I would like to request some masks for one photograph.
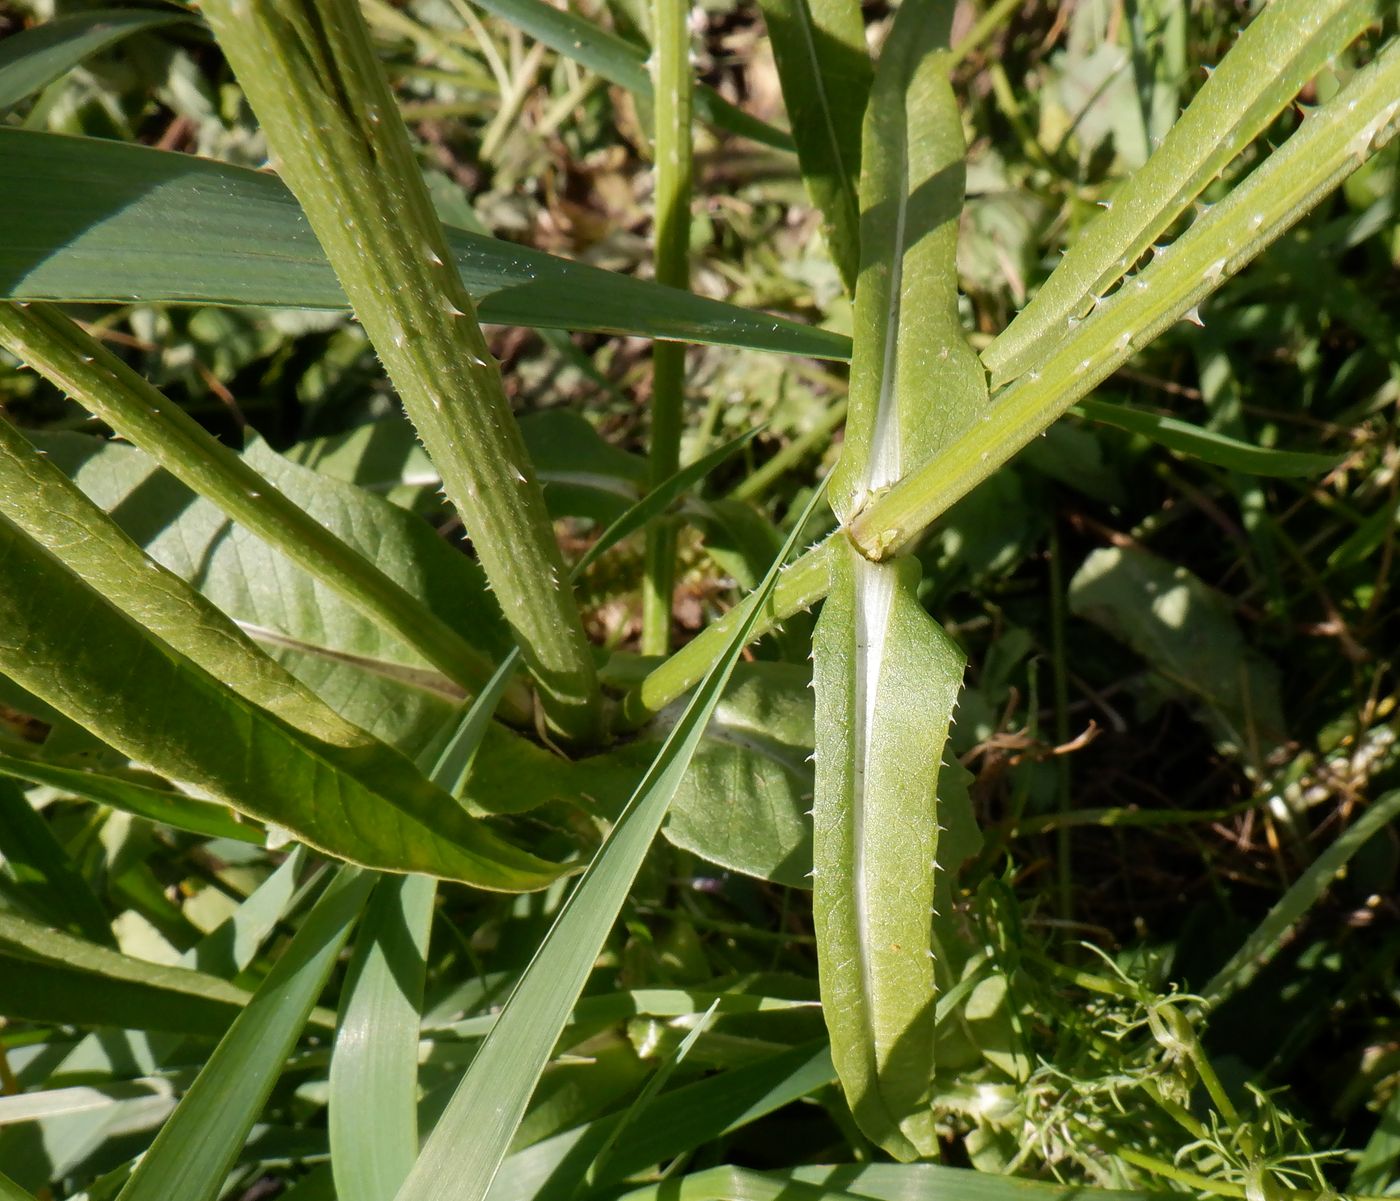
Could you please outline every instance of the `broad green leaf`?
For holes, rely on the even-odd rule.
[[[941,0],[921,0],[889,35],[878,67],[864,126],[861,184],[861,269],[855,297],[855,332],[848,417],[842,455],[831,481],[832,507],[843,524],[850,521],[869,499],[921,464],[987,412],[985,377],[959,320],[955,255],[965,176],[963,128],[948,76],[947,36],[953,8]]]
[[[1324,473],[1339,464],[1339,456],[1282,450],[1260,446],[1171,417],[1123,405],[1085,398],[1073,411],[1095,422],[1141,435],[1180,454],[1245,474],[1276,477],[1300,476]]]
[[[1200,996],[1207,1005],[1216,1006],[1249,984],[1281,948],[1290,932],[1345,869],[1352,856],[1370,839],[1400,817],[1400,791],[1390,791],[1372,801],[1356,820],[1321,853],[1289,888],[1240,947],[1201,990]]]
[[[706,676],[592,862],[575,887],[514,990],[398,1195],[399,1201],[485,1198],[547,1061],[692,758],[759,613],[822,491],[818,489],[757,594],[748,618],[731,639],[728,651]]]
[[[937,775],[965,664],[961,653],[918,603],[919,564],[911,558],[874,564],[838,533],[831,587],[814,633],[817,755],[813,889],[821,991],[836,1068],[860,1129],[901,1161],[938,1153],[929,1096],[933,1080],[935,984],[931,925],[938,843]],[[901,7],[876,70],[863,139],[861,260],[847,435],[833,479],[833,510],[845,524],[874,496],[934,455],[986,413],[986,377],[959,324],[955,254],[965,170],[961,121],[948,78],[951,4],[916,0]]]
[[[0,519],[0,581],[1,667],[17,681],[126,754],[171,778],[194,784],[236,808],[282,826],[312,846],[354,861],[397,871],[418,871],[510,890],[542,886],[558,871],[502,842],[421,777],[402,768],[382,744],[328,743],[250,702],[114,606],[7,519]]]
[[[513,24],[549,48],[580,63],[604,79],[650,101],[654,97],[652,81],[647,69],[648,51],[604,29],[595,22],[537,0],[472,0],[477,6]],[[695,93],[696,116],[721,128],[778,149],[792,150],[792,137],[732,106],[709,87],[697,86]]]
[[[260,474],[249,460],[221,443],[126,364],[51,305],[0,305],[0,342],[120,435],[140,446],[167,471],[218,506],[222,512],[342,596],[376,624],[386,627],[464,689],[478,688],[490,674],[490,660],[454,626],[444,621],[364,554],[335,535]],[[530,710],[522,697],[516,709],[523,719]]]
[[[962,678],[964,656],[917,601],[918,563],[911,558],[875,565],[849,547],[817,622],[815,639],[817,755],[813,897],[822,998],[835,1062],[855,1119],[866,1133],[902,1161],[937,1153],[929,1098],[933,1075],[935,983],[931,931],[939,841],[937,786],[942,753]]]
[[[436,890],[435,882],[422,876],[380,879],[375,888],[358,935],[347,978],[330,1071],[328,1123],[332,1163],[339,1201],[386,1201],[393,1197],[411,1169],[418,1150],[417,1111],[417,1076],[420,1014],[429,929]]]
[[[603,1186],[672,1159],[822,1088],[835,1078],[826,1046],[800,1046],[662,1094],[650,1106],[647,1121],[619,1142],[597,1185]],[[613,1114],[575,1128],[514,1153],[505,1162],[488,1195],[490,1201],[569,1201],[577,1195],[577,1184],[622,1117]]]
[[[1070,610],[1130,645],[1177,692],[1199,703],[1204,721],[1220,743],[1242,755],[1252,766],[1261,767],[1271,751],[1285,740],[1278,669],[1246,644],[1227,601],[1190,572],[1136,546],[1100,548],[1089,555],[1068,586]]]
[[[34,442],[154,560],[189,583],[271,650],[284,640],[322,651],[327,658],[350,659],[426,674],[440,691],[454,691],[421,655],[247,529],[229,521],[220,509],[159,469],[145,453],[130,446],[81,434],[33,434]],[[289,462],[257,439],[241,455],[276,490],[349,547],[369,559],[403,591],[421,599],[443,623],[468,632],[486,659],[499,660],[511,645],[498,609],[487,595],[480,567],[436,535],[429,524],[363,489]]]
[[[97,9],[49,21],[0,41],[0,110],[10,108],[39,91],[91,56],[133,34],[178,22],[187,24],[191,19],[177,12],[133,9]]]
[[[45,817],[35,811],[21,790],[7,780],[0,780],[0,889],[35,916],[68,932],[99,943],[115,946],[107,916],[88,883],[54,835]]]
[[[1247,27],[1153,155],[1114,194],[1107,210],[1083,231],[1033,300],[981,356],[997,387],[1024,373],[1044,352],[1045,345],[1056,343],[1115,282],[1124,277],[1141,254],[1187,209],[1213,179],[1296,98],[1301,88],[1369,25],[1378,21],[1383,5],[1374,0],[1273,0]]]
[[[284,1061],[295,1044],[365,902],[375,877],[355,868],[342,868],[209,1059],[119,1194],[120,1201],[210,1201],[216,1197],[275,1084]]]
[[[248,1000],[249,993],[218,978],[198,971],[149,963],[25,919],[16,914],[0,911],[0,1014],[42,1023],[121,1027],[205,1035],[222,1033]]]
[[[0,753],[0,774],[52,787],[70,795],[205,837],[247,842],[260,846],[266,842],[266,831],[261,825],[239,820],[223,807],[176,792],[156,788],[100,770],[73,767],[46,761],[40,755],[26,752],[23,757]],[[12,751],[20,749],[6,743],[6,749]]]
[[[861,129],[874,72],[865,43],[864,21],[858,0],[762,0],[761,4],[807,191],[822,216],[829,249],[850,294],[854,294],[860,263],[860,225],[858,189],[860,179]]]
[[[850,523],[851,537],[876,559],[902,550],[932,521],[1014,455],[1074,403],[1209,296],[1312,210],[1353,172],[1391,142],[1400,126],[1400,43],[1392,40],[1329,101],[1312,112],[1290,139],[1190,226],[1185,233],[1107,298],[1069,334],[1046,347],[1039,364],[996,395],[986,421],[972,423],[941,452],[874,501]]]
[[[685,780],[673,801],[663,832],[669,842],[729,869],[803,889],[811,888],[811,829],[809,820],[814,784],[810,758],[813,745],[813,712],[807,667],[770,663],[741,664],[719,704]]]
[[[277,178],[262,172],[133,145],[0,128],[0,297],[19,300],[195,303],[325,309],[348,309],[348,303],[297,202]],[[849,341],[840,335],[551,256],[538,250],[453,229],[447,235],[455,265],[484,322],[592,331],[840,359],[849,357]]]

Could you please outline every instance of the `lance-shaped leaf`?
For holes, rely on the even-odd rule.
[[[965,148],[960,117],[948,78],[947,34],[953,7],[938,0],[921,0],[887,37],[864,124],[861,187],[861,270],[855,298],[855,334],[844,450],[831,483],[831,506],[844,525],[868,499],[920,464],[986,412],[985,376],[963,333],[957,310],[958,290],[954,260],[965,181]]]
[[[1113,196],[1109,206],[1079,237],[1036,296],[981,356],[998,386],[1023,373],[1041,353],[1044,338],[1061,338],[1093,302],[1127,273],[1137,259],[1191,204],[1207,186],[1298,94],[1301,88],[1368,25],[1379,20],[1383,5],[1374,0],[1273,0],[1247,28],[1150,159]]]
[[[192,783],[234,807],[287,828],[309,845],[343,858],[392,871],[417,871],[510,891],[542,886],[558,873],[547,864],[500,841],[421,776],[397,768],[395,753],[365,737],[351,745],[326,741],[253,704],[124,613],[7,518],[0,518],[0,671],[130,757],[170,777]]]
[[[928,1096],[934,1072],[934,981],[931,928],[938,826],[936,790],[942,751],[964,667],[961,653],[917,603],[917,562],[872,563],[842,536],[833,556],[832,585],[814,636],[817,764],[814,819],[814,901],[822,998],[836,1066],[854,1115],[864,1131],[902,1161],[937,1152]],[[856,329],[846,446],[833,480],[833,508],[845,524],[875,495],[984,415],[986,378],[958,322],[955,253],[964,177],[961,122],[948,80],[951,3],[917,0],[901,7],[879,63],[863,134],[861,272],[856,295]]]
[[[772,46],[806,189],[821,214],[830,252],[849,291],[854,293],[860,261],[859,197],[861,130],[873,74],[865,39],[864,22],[858,0],[762,0],[761,6]]]
[[[813,888],[822,1002],[838,1073],[855,1117],[864,1131],[902,1161],[936,1153],[929,1094],[934,1068],[934,971],[930,934],[938,843],[937,786],[941,757],[963,672],[963,654],[917,602],[918,563],[909,557],[875,565],[847,546],[817,624],[815,639],[817,760]]]

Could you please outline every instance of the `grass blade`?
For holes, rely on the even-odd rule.
[[[436,883],[424,876],[380,879],[370,900],[349,969],[330,1071],[328,1122],[332,1164],[339,1201],[389,1201],[410,1171],[418,1149],[417,1112],[417,1069],[424,970]]]
[[[763,604],[821,492],[819,488],[757,594],[748,619],[731,640],[727,652],[709,672],[636,789],[609,836],[574,889],[513,992],[400,1192],[397,1201],[480,1201],[491,1185],[530,1097],[686,769]]]
[[[1322,474],[1337,466],[1341,456],[1282,450],[1260,446],[1171,417],[1124,405],[1085,398],[1072,411],[1095,422],[1141,435],[1182,455],[1244,474],[1271,477],[1286,477]]]
[[[1374,835],[1400,817],[1400,791],[1391,791],[1374,800],[1353,824],[1321,853],[1290,887],[1231,958],[1200,991],[1201,1000],[1215,1007],[1246,986],[1275,955],[1290,931],[1307,913],[1359,849]]]
[[[762,0],[761,7],[772,46],[807,193],[821,214],[829,249],[849,293],[854,296],[860,261],[859,185],[862,123],[874,73],[865,42],[864,20],[857,0]]]
[[[1369,25],[1378,21],[1383,5],[1374,0],[1274,0],[1251,22],[1147,163],[1118,189],[1107,210],[1083,231],[1035,297],[982,355],[996,387],[1022,374],[1041,353],[1044,340],[1061,338],[1191,204],[1214,178],[1296,98],[1302,88]]]
[[[171,11],[150,11],[126,9],[98,9],[52,20],[7,38],[0,45],[0,111],[13,107],[29,96],[35,94],[89,57],[133,34],[176,23],[191,23],[190,17]]]
[[[1,1171],[0,1173],[0,1201],[37,1201],[32,1195],[18,1185]]]
[[[0,912],[0,1014],[34,1021],[91,1026],[113,1026],[204,1035],[221,1035],[247,1002],[249,993],[218,978],[201,972],[147,962],[36,923],[13,913]]]
[[[4,877],[0,890],[6,892],[32,914],[68,932],[101,944],[116,946],[102,904],[53,833],[44,817],[35,810],[21,791],[7,781],[0,781],[0,868]]]
[[[267,173],[135,145],[0,127],[0,297],[18,300],[177,303],[347,309],[348,301],[298,205],[283,183]],[[714,344],[831,359],[849,358],[850,342],[840,335],[567,260],[494,238],[447,229],[451,257],[483,321]]]
[[[208,838],[227,839],[263,846],[267,832],[260,823],[240,821],[221,806],[194,799],[182,793],[155,788],[96,770],[70,767],[48,762],[26,750],[23,758],[12,754],[0,754],[0,774],[52,787],[73,796]],[[13,753],[22,747],[6,742],[5,748]]]
[[[583,65],[606,80],[651,101],[655,96],[647,66],[647,51],[585,19],[536,0],[472,0],[479,7],[512,24],[551,49]],[[792,137],[732,106],[709,87],[698,87],[695,96],[696,114],[707,122],[776,149],[793,150]]]
[[[307,1019],[366,900],[374,876],[352,868],[342,868],[317,903],[308,918],[213,1053],[119,1194],[119,1201],[211,1201],[220,1190]]]

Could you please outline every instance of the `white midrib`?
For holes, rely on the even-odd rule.
[[[861,505],[875,492],[895,482],[900,476],[901,443],[896,398],[896,387],[898,372],[898,336],[902,313],[903,263],[908,204],[908,149],[901,139],[898,151],[900,155],[896,192],[898,198],[885,304],[885,322],[880,384],[873,434],[868,456]]]
[[[858,189],[853,185],[835,126],[834,113],[829,101],[825,78],[817,52],[811,21],[811,14],[807,3],[798,3],[795,7],[811,67],[811,77],[816,85],[816,92],[823,114],[825,127],[839,179],[843,196],[855,196]]]
[[[879,1045],[873,1023],[874,967],[871,961],[867,869],[865,849],[866,787],[873,755],[871,736],[878,708],[880,679],[884,661],[885,643],[894,596],[895,568],[875,563],[853,553],[855,628],[854,756],[852,790],[852,874],[857,951],[859,957],[868,1037],[867,1045],[875,1049]]]

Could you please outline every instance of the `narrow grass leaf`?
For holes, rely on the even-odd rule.
[[[37,1201],[34,1197],[2,1172],[0,1172],[0,1201]]]
[[[486,1195],[542,1072],[697,747],[764,601],[822,492],[819,488],[761,587],[749,616],[732,638],[726,653],[707,675],[536,952],[448,1106],[398,1196],[399,1201],[478,1201]]]
[[[44,816],[34,809],[20,789],[8,781],[0,780],[0,891],[5,891],[28,912],[59,928],[101,944],[115,945],[108,919],[97,896],[55,836]]]
[[[0,128],[0,297],[18,300],[149,302],[346,309],[348,302],[303,214],[284,184],[272,175],[196,157],[110,141]],[[834,333],[568,260],[493,238],[447,229],[453,261],[485,322],[713,344],[829,359],[849,358],[850,340]]]
[[[646,1123],[633,1127],[619,1142],[596,1182],[600,1188],[681,1156],[831,1084],[836,1076],[825,1044],[799,1046],[661,1094],[651,1105]],[[578,1183],[622,1117],[612,1114],[566,1131],[510,1155],[490,1190],[489,1201],[571,1201],[579,1195]]]
[[[1244,474],[1268,477],[1289,477],[1323,474],[1338,465],[1341,456],[1274,449],[1260,446],[1168,416],[1109,402],[1086,398],[1072,410],[1094,422],[1138,434],[1181,455]]]
[[[199,971],[149,963],[29,920],[15,913],[0,912],[0,1014],[39,1022],[154,1030],[206,1035],[222,1033],[249,999],[247,991]]]
[[[536,0],[472,0],[479,7],[512,24],[552,50],[583,65],[611,83],[649,100],[655,96],[647,67],[648,50],[605,30],[595,22]],[[698,86],[695,95],[696,115],[709,123],[776,149],[793,150],[793,141],[789,135],[731,105],[709,87]]]
[[[762,0],[761,5],[808,195],[821,214],[829,250],[849,293],[854,295],[860,263],[859,186],[862,124],[874,72],[865,41],[864,20],[858,0]]]
[[[24,758],[0,753],[0,774],[52,787],[70,795],[207,838],[221,838],[262,846],[266,841],[266,829],[259,823],[242,821],[223,807],[190,797],[182,793],[156,788],[94,769],[76,768],[47,762],[26,752]]]
[[[119,1194],[119,1201],[208,1201],[217,1196],[304,1025],[367,898],[374,876],[353,868],[342,868],[209,1059]]]
[[[1035,298],[981,355],[997,387],[1023,373],[1042,354],[1044,340],[1057,340],[1128,271],[1146,249],[1190,206],[1212,180],[1296,98],[1300,90],[1368,26],[1378,21],[1385,5],[1375,0],[1274,0],[1250,23],[1148,161],[1116,191],[1104,212],[1080,234]]]
[[[330,1067],[328,1125],[332,1165],[339,1201],[389,1201],[404,1181],[417,1155],[417,1071],[424,972],[436,882],[423,876],[381,879],[374,887],[347,975],[341,1013]]]
[[[1369,839],[1400,817],[1400,791],[1391,791],[1375,799],[1356,820],[1318,856],[1289,888],[1240,947],[1201,990],[1199,995],[1208,1005],[1216,1006],[1248,985],[1284,944],[1290,931],[1302,920],[1356,853]]]
[[[238,907],[234,912],[180,957],[183,965],[216,976],[232,979],[248,968],[284,916],[295,907],[303,895],[317,885],[319,873],[313,873],[304,887],[297,884],[309,857],[305,847],[297,845],[286,858]]]
[[[0,111],[10,108],[39,91],[91,56],[133,34],[177,23],[192,23],[189,17],[173,11],[120,9],[97,9],[49,21],[6,38],[0,44]]]
[[[761,1172],[725,1165],[628,1192],[618,1201],[850,1201],[856,1197],[868,1201],[1014,1201],[1159,1201],[1182,1194],[1088,1187],[1080,1184],[1063,1185],[934,1164],[899,1165],[878,1163],[805,1166],[782,1172]]]
[[[836,1066],[855,1119],[865,1133],[901,1161],[938,1153],[929,1096],[934,1072],[935,985],[931,925],[938,841],[937,785],[941,756],[965,666],[962,654],[917,602],[919,564],[911,558],[874,564],[839,534],[830,587],[815,633],[816,751],[813,890],[821,993]],[[965,173],[961,122],[948,78],[951,4],[915,0],[900,9],[876,71],[863,139],[861,260],[847,437],[833,480],[833,507],[842,522],[986,413],[986,377],[959,324],[955,252]]]
[[[509,890],[542,886],[558,874],[555,868],[500,841],[386,747],[364,737],[358,745],[330,743],[253,704],[116,607],[8,520],[0,517],[0,630],[0,666],[20,684],[131,758],[177,780],[196,785],[236,809],[285,828],[310,845],[346,859],[394,871],[418,871]]]

